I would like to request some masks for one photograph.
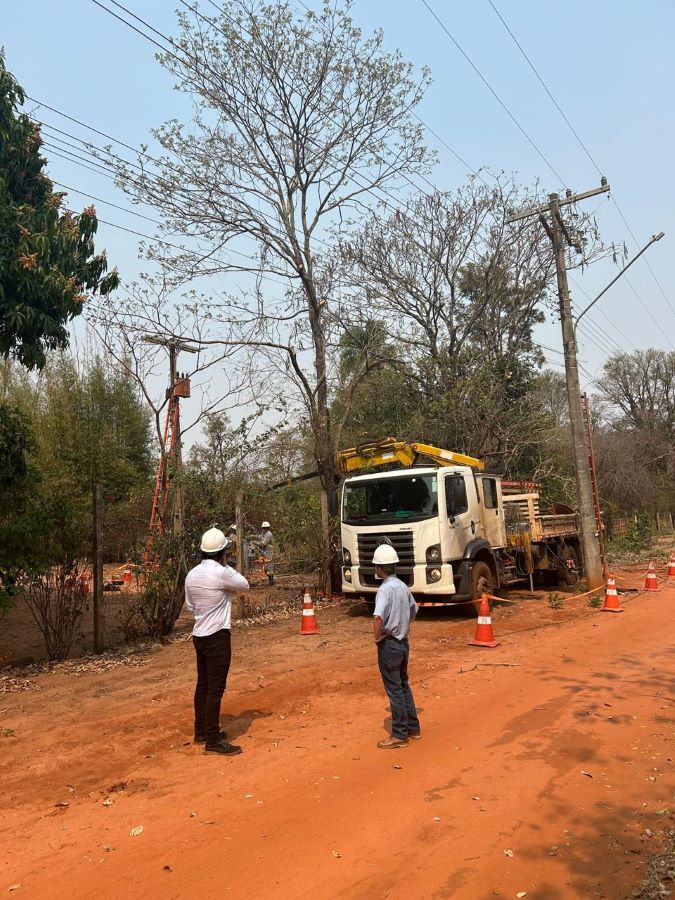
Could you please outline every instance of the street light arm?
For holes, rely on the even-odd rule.
[[[641,255],[654,243],[660,240],[665,236],[665,232],[660,232],[652,237],[648,243],[634,256],[594,299],[591,303],[587,305],[577,317],[574,324],[575,335],[579,323],[583,317],[600,299]]]

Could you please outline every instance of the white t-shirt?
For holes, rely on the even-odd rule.
[[[185,581],[185,604],[195,617],[195,623],[192,634],[198,637],[205,637],[223,629],[230,629],[231,621],[231,591],[249,591],[249,584],[245,577],[229,566],[223,566],[215,560],[207,558],[189,572]]]

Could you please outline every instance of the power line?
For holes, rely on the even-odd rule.
[[[555,98],[542,78],[526,52],[517,39],[515,35],[506,22],[492,0],[488,0],[490,5],[500,20],[529,65],[535,75],[551,100],[597,171],[601,178],[604,174],[577,132],[572,125]]]
[[[637,350],[637,348],[632,342],[630,338],[600,309],[596,307],[594,314],[600,315],[621,337],[629,345],[635,350]],[[569,277],[577,289],[590,301],[593,299],[591,296],[577,280],[570,275]],[[590,315],[586,318],[591,318]]]
[[[380,204],[393,212],[397,212],[413,224],[415,223],[411,216],[407,213],[403,207],[399,205],[401,201],[384,188],[382,186],[370,187],[361,179],[357,178],[356,173],[352,172],[351,177],[355,184],[362,188],[364,192],[370,194],[377,199]],[[196,56],[187,53],[181,48],[169,37],[165,35],[116,0],[107,0],[126,12],[139,22],[143,24],[169,44],[184,53],[187,57],[199,62]],[[109,9],[97,0],[91,0],[103,10],[108,12],[121,22],[128,25],[137,33],[141,36],[146,38],[159,47],[156,41],[134,26],[121,16]],[[162,50],[177,61],[181,65],[185,65],[185,61],[178,56],[166,47],[161,47]],[[412,188],[419,191],[421,189],[403,173],[401,176]],[[313,238],[315,242],[331,249],[333,249],[326,242],[315,236]],[[389,203],[380,196],[374,193],[376,190],[382,195],[390,198],[396,206]],[[243,31],[251,37],[253,36],[242,27],[240,23],[234,23],[240,31]],[[220,10],[227,18],[227,14],[211,0],[209,0],[215,8]],[[213,21],[199,13],[196,14],[213,25]],[[383,163],[387,163],[383,158],[375,154],[375,158]],[[428,181],[424,176],[420,176],[435,190],[435,185]],[[194,12],[195,10],[186,3],[185,0],[179,0],[185,5]],[[218,78],[218,74],[206,64],[205,68],[213,72]],[[406,238],[410,239],[410,236],[401,231]],[[211,80],[211,84],[218,84]],[[218,29],[223,33],[222,29]]]
[[[518,48],[543,88],[590,161],[596,169],[599,175],[603,175],[601,168],[562,109],[530,58],[497,8],[492,0],[488,0],[488,2],[502,23],[504,27]],[[663,297],[671,311],[675,315],[675,308],[666,293],[661,283],[646,256],[643,260],[647,266]],[[640,245],[636,236],[613,193],[611,198],[625,226],[629,232],[638,250]]]
[[[121,9],[162,39],[174,49],[183,53],[189,59],[199,62],[198,58],[177,45],[172,38],[157,29],[144,19],[116,0],[108,0],[109,3],[113,3],[117,8]],[[105,6],[97,0],[92,0],[97,6],[106,11],[160,48],[175,59],[181,65],[185,65],[184,60],[167,48],[163,47],[148,35],[146,35],[132,24]],[[209,23],[223,33],[213,21],[199,12],[195,7],[191,7],[185,0],[180,0],[180,2],[198,16]],[[406,175],[401,172],[401,177],[412,187],[417,191],[421,188]],[[388,191],[378,186],[377,188],[364,188],[369,193],[376,189],[398,202]],[[204,68],[218,78],[218,73],[213,70],[211,66],[202,61]],[[420,178],[434,190],[436,186],[423,175],[419,174]],[[243,30],[251,37],[251,33],[242,28],[241,23],[234,23],[239,30]],[[225,16],[228,15],[219,7],[213,3]],[[218,87],[217,81],[211,80],[211,84]],[[381,162],[386,161],[375,154],[376,158]],[[354,172],[351,177],[355,180]]]
[[[488,184],[478,171],[473,168],[452,146],[415,112],[411,113],[417,121],[443,146],[473,175],[479,178],[484,184]],[[311,8],[302,0],[296,0],[308,13],[312,13]],[[224,10],[211,0],[208,1],[225,16]],[[184,5],[189,5],[183,0],[179,0]],[[328,33],[327,29],[323,26],[324,31]],[[196,8],[192,10],[196,13]]]
[[[421,1],[456,48],[462,55],[494,97],[549,169],[558,180],[561,185],[566,185],[565,181],[533,140],[486,78],[426,0]]]

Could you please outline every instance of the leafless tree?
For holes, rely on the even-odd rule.
[[[604,373],[599,382],[600,395],[615,412],[611,419],[616,428],[633,429],[675,439],[675,353],[650,348],[629,354],[625,353],[619,354],[605,364]]]
[[[231,364],[238,348],[222,345],[212,340],[209,325],[197,310],[200,300],[197,294],[174,298],[164,277],[129,286],[121,297],[119,292],[108,298],[101,298],[86,311],[86,318],[107,351],[120,367],[138,386],[151,411],[159,449],[163,449],[164,420],[169,399],[167,388],[168,359],[166,348],[146,339],[178,340],[197,349],[197,354],[185,354],[179,358],[180,368],[190,379],[197,406],[190,404],[191,414],[181,422],[181,434],[185,434],[199,425],[205,418],[227,406],[234,407],[242,395],[243,386],[248,383],[248,373]]]
[[[446,360],[456,358],[469,343],[494,356],[533,351],[531,331],[554,271],[545,233],[527,224],[509,225],[505,222],[511,209],[532,199],[509,180],[496,180],[493,187],[475,177],[455,192],[438,192],[412,197],[404,214],[397,212],[387,218],[373,212],[359,234],[341,244],[345,258],[350,265],[354,286],[364,285],[374,314],[387,315],[399,340],[409,345],[412,353],[428,355],[439,367],[446,389],[454,378]]]
[[[136,169],[109,158],[123,188],[139,200],[154,205],[164,219],[166,231],[190,236],[201,249],[175,252],[159,243],[154,254],[177,279],[188,280],[198,275],[247,270],[257,273],[256,285],[231,296],[226,309],[211,309],[212,322],[224,322],[228,346],[244,345],[265,357],[268,390],[273,389],[279,373],[291,375],[313,438],[314,454],[322,485],[322,525],[325,578],[328,571],[329,524],[328,495],[334,481],[335,432],[330,421],[330,324],[336,300],[336,273],[318,259],[336,234],[349,227],[379,192],[400,189],[412,173],[427,171],[431,158],[422,141],[422,125],[411,116],[429,80],[425,71],[418,78],[399,53],[383,52],[381,32],[365,39],[349,17],[349,3],[339,7],[326,2],[318,13],[298,14],[288,0],[267,4],[253,0],[225,0],[220,16],[212,20],[195,8],[179,17],[180,35],[160,61],[176,78],[178,89],[193,94],[197,111],[189,127],[173,120],[154,132],[166,155],[149,165],[147,156],[140,157]],[[350,376],[356,385],[377,362],[372,357]],[[282,290],[270,289],[264,277],[282,281]],[[241,255],[252,247],[254,259],[248,261]]]

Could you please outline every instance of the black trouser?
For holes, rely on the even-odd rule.
[[[197,665],[197,682],[194,697],[195,721],[195,737],[205,738],[207,746],[218,742],[220,731],[220,708],[231,660],[231,637],[229,629],[223,629],[213,634],[203,637],[193,636]]]
[[[419,733],[420,725],[412,693],[409,685],[407,669],[409,654],[408,639],[400,640],[388,637],[378,642],[378,663],[384,686],[390,702],[393,737],[404,739],[411,733]]]

